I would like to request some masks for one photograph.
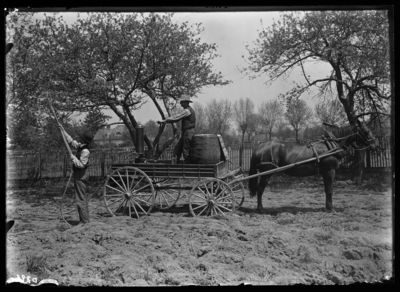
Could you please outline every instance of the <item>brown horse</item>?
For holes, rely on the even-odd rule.
[[[358,120],[356,126],[348,126],[337,128],[332,132],[335,137],[314,141],[309,141],[302,143],[276,141],[272,141],[259,145],[255,150],[251,158],[249,175],[259,173],[316,157],[315,161],[305,163],[283,171],[288,175],[298,177],[310,176],[319,173],[323,178],[326,197],[326,207],[328,211],[332,211],[333,180],[334,182],[335,173],[339,166],[341,157],[345,151],[319,159],[318,156],[331,150],[337,148],[345,149],[352,146],[355,150],[361,150],[362,145],[373,150],[377,147],[375,139],[370,130]],[[262,195],[272,173],[264,176],[260,176],[260,182],[257,177],[249,179],[250,196],[254,197],[256,193],[258,201],[257,208],[260,212],[263,208],[262,203]]]

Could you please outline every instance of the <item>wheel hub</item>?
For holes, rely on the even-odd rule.
[[[128,192],[124,194],[124,195],[126,199],[130,199],[132,196],[132,194]]]

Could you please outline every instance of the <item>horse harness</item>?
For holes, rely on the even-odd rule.
[[[291,163],[292,165],[297,160],[306,148],[310,148],[313,152],[313,156],[315,156],[317,161],[317,166],[320,162],[320,159],[317,151],[315,150],[314,145],[318,143],[324,142],[326,145],[328,149],[328,151],[333,151],[339,149],[340,149],[344,150],[342,146],[338,141],[338,140],[332,132],[330,132],[326,131],[327,136],[322,136],[323,140],[319,140],[315,141],[312,140],[304,141],[305,146],[301,152],[299,154]],[[263,162],[263,155],[262,153],[261,159],[261,163],[256,166],[257,169],[261,164],[271,164],[271,166],[276,168],[280,167],[276,164],[276,160],[274,158],[272,151],[274,140],[272,140],[270,149],[271,161],[272,162]],[[335,153],[341,158],[345,157],[344,156],[344,151],[339,151],[341,152]],[[316,173],[318,176],[319,172],[319,167],[316,167]]]

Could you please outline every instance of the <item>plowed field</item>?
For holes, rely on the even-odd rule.
[[[191,217],[187,204],[161,212],[154,209],[151,215],[137,219],[125,217],[110,217],[105,210],[100,196],[95,196],[90,200],[91,222],[82,228],[66,228],[60,219],[59,202],[64,185],[60,182],[33,188],[12,188],[7,190],[7,218],[16,220],[14,227],[8,232],[6,240],[7,254],[7,277],[14,277],[18,274],[43,279],[53,279],[63,286],[92,286],[177,285],[234,285],[245,283],[257,285],[322,284],[344,284],[380,281],[385,277],[392,277],[392,208],[390,186],[383,177],[372,177],[361,186],[355,186],[350,181],[337,179],[334,191],[334,212],[325,212],[325,196],[321,179],[311,178],[301,180],[283,176],[277,176],[272,179],[263,196],[264,211],[256,212],[256,198],[250,198],[247,193],[243,206],[237,211],[226,216],[202,217]],[[91,183],[89,190],[93,191],[100,183]],[[77,211],[70,218],[77,221]]]

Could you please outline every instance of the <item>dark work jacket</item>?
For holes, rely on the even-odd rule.
[[[190,115],[182,119],[182,131],[184,131],[190,129],[195,128],[196,120],[196,118],[194,110],[189,106],[187,108],[191,113]]]
[[[90,151],[87,145],[82,146],[84,147],[79,147],[77,150],[76,156],[79,160],[81,155],[82,150],[87,149]],[[88,162],[83,169],[75,167],[75,165],[73,165],[73,170],[76,174],[76,172],[81,172],[86,171],[87,167],[88,169],[89,163],[89,159]]]

